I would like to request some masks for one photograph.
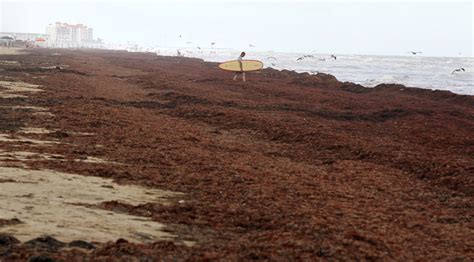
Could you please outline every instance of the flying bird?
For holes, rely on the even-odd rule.
[[[179,35],[179,38],[183,37],[181,36],[183,35]]]
[[[249,44],[249,47],[255,47],[255,45],[251,44]]]
[[[302,56],[298,58],[297,57],[297,61],[300,61],[306,58],[312,58],[315,56],[311,55],[304,55]]]
[[[413,55],[421,54],[423,52],[417,51],[412,51],[408,52],[411,53]]]
[[[335,60],[337,60],[337,57],[335,55],[331,55],[331,59],[332,58]]]
[[[277,58],[272,56],[266,58],[268,59],[272,59],[277,60]]]
[[[197,45],[197,49],[201,50],[202,49],[198,46]]]
[[[217,43],[214,42],[212,42],[211,45],[213,46]]]
[[[466,70],[463,68],[460,68],[453,70],[452,74],[454,74],[456,72],[463,72]]]

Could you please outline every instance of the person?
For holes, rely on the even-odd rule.
[[[245,52],[241,52],[241,53],[237,59],[237,60],[239,63],[241,71],[240,72],[236,72],[236,74],[234,76],[233,80],[235,81],[240,73],[242,76],[243,83],[244,82],[246,81],[245,76],[245,72],[243,70],[243,66],[242,62],[243,60],[243,56],[244,58],[246,54]]]

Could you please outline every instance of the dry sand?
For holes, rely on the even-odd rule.
[[[0,219],[18,219],[23,223],[16,225],[0,227],[0,233],[12,234],[22,241],[26,241],[44,235],[53,236],[59,240],[67,242],[79,239],[89,241],[105,242],[122,238],[137,242],[147,242],[162,239],[173,239],[173,235],[162,231],[163,225],[146,218],[117,213],[89,207],[107,201],[117,201],[133,205],[137,205],[150,202],[159,203],[166,203],[166,198],[180,195],[174,192],[151,189],[145,189],[141,187],[118,185],[110,179],[81,176],[45,170],[39,171],[0,167]]]
[[[44,90],[38,89],[39,85],[34,85],[16,81],[0,81],[0,98],[24,98],[28,96],[23,93],[39,92]]]
[[[0,55],[23,55],[27,54],[26,51],[27,50],[16,48],[8,48],[0,47]]]

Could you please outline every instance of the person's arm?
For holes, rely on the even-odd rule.
[[[240,55],[237,59],[238,63],[239,61],[240,71],[243,72],[243,62],[242,64],[243,57],[241,56]]]

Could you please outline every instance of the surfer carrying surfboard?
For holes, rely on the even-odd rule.
[[[218,67],[223,70],[232,72],[235,74],[233,80],[237,80],[238,76],[242,74],[242,79],[244,83],[246,80],[246,72],[258,71],[262,69],[264,64],[260,61],[256,60],[243,60],[243,57],[247,55],[243,51],[236,60],[233,60],[220,63]]]
[[[238,56],[237,61],[239,62],[240,70],[242,71],[237,71],[234,76],[233,80],[235,81],[240,73],[242,76],[243,83],[244,82],[246,81],[245,77],[245,73],[243,69],[243,63],[242,65],[243,57],[245,57],[246,53],[244,52],[240,52],[242,53]]]

